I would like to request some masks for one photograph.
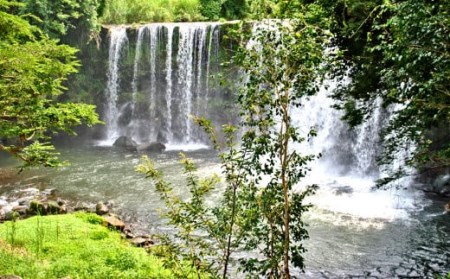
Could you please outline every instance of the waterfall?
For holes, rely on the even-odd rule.
[[[135,34],[135,38],[127,36],[127,29],[123,27],[112,27],[110,39],[107,99],[107,107],[104,112],[106,121],[106,142],[110,144],[118,137],[122,135],[129,135],[139,142],[159,141],[168,144],[204,144],[205,140],[197,126],[193,124],[190,115],[209,116],[208,95],[212,89],[209,83],[209,75],[217,69],[210,64],[218,64],[218,59],[211,59],[214,50],[218,56],[219,46],[219,24],[203,23],[175,24],[169,23],[149,24],[138,27],[135,31],[129,29],[128,36]],[[126,56],[120,54],[124,43],[129,41],[130,48],[135,48]],[[127,81],[125,68],[130,68],[132,75]],[[123,79],[118,77],[124,75]]]
[[[322,154],[322,157],[310,165],[312,170],[299,186],[313,184],[318,184],[320,188],[316,195],[310,196],[310,201],[319,209],[328,214],[315,215],[336,223],[347,222],[353,219],[336,219],[335,213],[358,217],[359,222],[366,220],[392,220],[398,218],[407,218],[410,211],[425,206],[420,193],[410,190],[392,188],[386,191],[373,189],[375,180],[383,176],[383,170],[376,163],[376,157],[380,154],[381,148],[379,135],[390,116],[389,111],[382,107],[380,99],[375,102],[372,114],[363,125],[351,130],[348,125],[341,120],[342,112],[332,108],[334,100],[328,96],[336,85],[335,81],[329,81],[328,89],[322,89],[317,95],[305,98],[302,106],[294,110],[293,117],[294,125],[305,135],[313,124],[318,132],[316,137],[295,147],[301,154]],[[400,183],[405,186],[411,182],[405,180]],[[366,225],[373,226],[370,222]]]
[[[192,140],[192,133],[191,122],[188,116],[192,113],[192,98],[193,94],[192,90],[192,86],[194,74],[193,72],[194,56],[194,40],[195,28],[189,26],[183,26],[179,28],[179,46],[177,58],[178,70],[178,83],[180,87],[180,98],[184,101],[179,103],[180,113],[177,121],[180,125],[178,129],[180,133],[177,141],[180,141],[183,136],[186,143],[190,143]]]
[[[132,118],[135,119],[136,113],[136,106],[138,90],[138,85],[137,83],[139,71],[139,65],[142,54],[142,46],[145,29],[143,28],[139,28],[138,33],[136,45],[136,52],[134,62],[133,70],[132,91]],[[136,122],[138,121],[132,120],[129,126],[130,126],[130,133],[132,137],[136,137],[136,130],[138,129],[139,123]]]
[[[149,110],[150,114],[150,118],[149,121],[151,122],[155,121],[156,117],[156,112],[157,100],[156,96],[157,92],[157,81],[156,77],[157,63],[157,49],[159,36],[160,26],[156,25],[151,25],[147,27],[149,33],[150,61],[149,59],[150,71],[150,94],[149,98],[150,106]],[[155,133],[156,129],[155,125],[151,125],[150,132],[150,136],[149,141],[155,141],[156,137]]]
[[[207,60],[206,65],[207,63],[206,70],[206,79],[205,83],[206,87],[205,93],[206,92],[205,96],[205,100],[206,108],[207,109],[208,104],[209,100],[210,86],[209,82],[210,74],[211,57],[213,49],[213,46],[218,46],[219,42],[219,32],[218,25],[214,24],[210,26],[209,37],[208,49]]]
[[[107,132],[107,139],[118,137],[118,118],[119,110],[117,106],[119,90],[120,90],[119,83],[120,76],[119,67],[119,63],[121,59],[121,52],[124,45],[127,41],[126,28],[120,27],[110,30],[110,36],[109,57],[108,66],[109,64],[108,75],[108,80],[106,92],[107,98],[105,118],[106,126],[108,127]]]
[[[166,105],[167,117],[165,135],[166,133],[166,140],[170,142],[172,140],[172,136],[170,132],[172,127],[172,65],[173,61],[172,60],[173,52],[172,48],[173,36],[173,26],[167,26],[167,36],[166,59],[166,74],[165,78],[166,84]]]

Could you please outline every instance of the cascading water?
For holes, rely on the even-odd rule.
[[[334,222],[338,221],[335,214],[343,214],[348,222],[348,216],[353,216],[360,220],[368,221],[373,225],[369,220],[393,220],[397,218],[406,218],[412,210],[423,207],[423,200],[420,194],[414,191],[391,189],[387,191],[373,189],[375,185],[374,181],[382,176],[384,172],[377,166],[375,158],[380,154],[380,140],[379,136],[384,124],[389,118],[389,113],[381,105],[381,100],[377,101],[371,117],[360,127],[350,130],[347,124],[340,120],[342,113],[332,108],[333,100],[328,96],[329,90],[322,89],[317,95],[306,100],[302,107],[295,110],[294,119],[295,124],[300,130],[307,129],[312,125],[316,126],[318,136],[298,147],[299,151],[307,154],[311,153],[316,154],[321,153],[322,157],[312,164],[312,171],[305,180],[305,184],[318,184],[320,188],[317,194],[310,198],[311,202],[320,210],[328,212],[330,216],[321,213],[320,218],[334,218]],[[334,83],[330,82],[329,87],[332,91]]]
[[[212,90],[209,77],[216,67],[211,63],[218,63],[217,57],[210,59],[219,51],[218,24],[212,23],[194,23],[192,24],[150,24],[139,27],[136,34],[135,45],[134,56],[128,57],[120,54],[125,43],[132,32],[123,27],[111,27],[110,32],[109,71],[107,93],[107,109],[105,109],[106,129],[106,139],[103,143],[110,144],[117,138],[122,135],[132,136],[138,142],[158,141],[169,145],[204,144],[205,138],[193,124],[190,115],[209,116],[210,112],[208,106],[209,96]],[[126,78],[118,79],[124,70],[118,66],[121,62],[126,63],[129,58],[133,59],[131,85]]]
[[[107,135],[108,139],[117,137],[118,135],[117,131],[118,129],[117,123],[119,111],[117,105],[119,90],[119,83],[120,73],[119,64],[121,57],[121,52],[123,47],[127,41],[126,28],[120,27],[115,29],[110,32],[109,62],[108,78],[107,89],[107,101],[105,117],[107,128],[108,126]]]

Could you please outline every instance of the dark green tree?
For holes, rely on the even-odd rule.
[[[98,18],[103,11],[105,4],[105,0],[71,0],[61,1],[39,0],[22,0],[23,4],[20,9],[20,13],[28,18],[30,23],[37,26],[52,38],[62,38],[71,33],[76,32],[78,36],[82,36],[85,41],[91,36],[92,32],[98,32],[100,25]]]
[[[58,102],[58,98],[65,89],[64,84],[68,75],[75,72],[78,63],[75,57],[76,50],[66,45],[60,45],[55,41],[50,39],[39,29],[20,17],[9,12],[16,9],[20,4],[4,0],[0,0],[0,60],[0,138],[2,142],[0,146],[0,151],[5,151],[24,161],[23,167],[40,165],[47,166],[56,166],[60,164],[53,146],[47,142],[52,134],[63,131],[74,135],[73,127],[85,123],[91,126],[100,122],[94,106],[85,104],[63,103]]]

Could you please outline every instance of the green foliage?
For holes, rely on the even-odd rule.
[[[2,33],[0,45],[0,112],[0,138],[4,141],[0,146],[0,151],[5,151],[24,161],[25,167],[37,165],[52,166],[58,165],[52,145],[40,142],[48,140],[52,134],[62,131],[75,135],[72,127],[85,123],[91,126],[99,122],[94,106],[85,104],[59,103],[58,98],[65,89],[64,84],[69,74],[77,72],[75,68],[79,65],[75,57],[76,50],[66,45],[59,45],[56,41],[48,39],[45,35],[39,33],[36,28],[26,22],[21,18],[4,11],[0,11],[8,20],[10,31]],[[1,5],[6,11],[10,5]],[[36,38],[35,33],[42,37]],[[13,31],[21,29],[20,32]]]
[[[106,3],[104,14],[101,19],[102,23],[111,24],[136,23],[149,22],[160,22],[183,21],[196,21],[201,20],[200,7],[199,0],[133,0],[129,1],[121,0],[113,0]]]
[[[101,218],[87,213],[78,213],[69,215],[39,216],[20,221],[4,223],[0,225],[0,274],[13,274],[28,278],[60,278],[64,277],[81,278],[177,278],[174,271],[163,268],[161,260],[146,253],[144,249],[132,247],[120,237],[118,232],[111,231],[107,228],[87,221]],[[14,241],[9,237],[14,232]],[[191,273],[184,278],[192,278]]]
[[[65,35],[70,31],[76,28],[85,30],[89,33],[98,31],[100,27],[98,21],[98,9],[101,8],[99,1],[95,0],[69,0],[61,1],[39,0],[21,0],[24,4],[21,9],[21,14],[27,16],[31,23],[37,26],[51,37],[54,38],[59,38]]]
[[[222,1],[220,0],[201,0],[201,12],[203,16],[210,20],[217,20],[220,18],[222,6]]]
[[[248,184],[254,186],[259,218],[259,222],[252,227],[247,240],[248,248],[257,249],[263,257],[242,260],[245,270],[254,274],[261,274],[270,278],[290,278],[290,265],[304,269],[303,255],[304,249],[302,242],[308,236],[302,220],[303,214],[309,206],[304,203],[304,198],[314,192],[317,186],[307,186],[302,189],[295,189],[308,170],[308,162],[314,159],[316,155],[303,155],[293,146],[307,140],[316,134],[314,128],[302,135],[292,123],[292,111],[295,107],[300,108],[305,97],[314,94],[318,91],[318,81],[322,72],[321,64],[324,60],[324,47],[329,36],[318,24],[314,13],[321,12],[316,6],[304,6],[303,12],[298,12],[295,19],[285,20],[262,20],[255,28],[249,44],[241,49],[238,62],[243,68],[247,79],[239,95],[239,103],[242,109],[241,115],[245,132],[242,138],[244,148],[251,151],[242,159],[249,162],[247,173]],[[279,7],[269,11],[269,16],[283,17],[285,13],[279,14]]]
[[[218,20],[222,17],[228,19],[243,19],[247,15],[248,9],[247,0],[133,0],[129,1],[121,0],[113,0],[107,2],[101,19],[102,23],[111,24],[137,23],[160,22],[170,22],[174,21],[179,22],[207,20]]]
[[[167,209],[163,215],[179,230],[174,239],[168,236],[163,236],[164,250],[155,251],[166,255],[166,265],[170,267],[182,266],[183,262],[187,261],[200,272],[208,272],[214,279],[222,270],[222,278],[228,278],[230,258],[233,252],[244,247],[244,240],[248,232],[258,217],[255,210],[251,206],[255,205],[252,188],[244,186],[245,178],[243,165],[248,163],[240,159],[241,154],[237,147],[235,140],[237,128],[226,124],[223,128],[226,140],[225,145],[226,149],[220,155],[226,183],[225,189],[222,196],[214,206],[208,205],[207,201],[211,192],[216,188],[221,180],[216,176],[200,180],[195,174],[195,165],[181,153],[186,176],[186,182],[191,194],[189,198],[184,200],[174,195],[171,186],[164,180],[162,175],[148,158],[144,156],[142,164],[137,167],[137,171],[145,174],[154,181],[156,189],[165,203]],[[218,141],[216,133],[209,120],[194,117],[194,121],[206,131],[217,150],[223,150]],[[208,238],[203,237],[206,233]]]
[[[248,2],[250,1],[244,0],[222,0],[221,16],[224,18],[233,20],[240,19],[245,19],[247,16],[248,11],[249,13],[249,7]]]
[[[334,15],[336,19],[335,29],[338,36],[336,41],[344,52],[344,66],[349,65],[350,84],[342,85],[335,94],[335,98],[341,101],[340,107],[346,111],[344,118],[352,125],[360,124],[373,109],[374,99],[382,98],[384,107],[393,106],[399,108],[393,114],[393,118],[383,133],[384,151],[379,161],[383,164],[389,164],[412,143],[418,147],[406,155],[405,162],[409,165],[434,169],[444,168],[450,166],[450,148],[448,136],[442,136],[434,131],[443,127],[447,130],[450,117],[450,92],[448,88],[450,73],[449,39],[450,35],[448,11],[450,7],[449,1],[417,1],[407,0],[395,2],[387,1],[339,1],[335,6]],[[381,183],[390,181],[405,174],[403,170],[399,169]],[[341,75],[347,71],[347,67],[341,67],[336,70]]]
[[[155,169],[152,161],[145,155],[142,159],[142,163],[137,167],[137,171],[144,174],[154,181],[156,189],[165,203],[167,208],[163,216],[168,218],[170,224],[175,226],[179,230],[174,240],[167,236],[162,236],[161,239],[164,245],[166,258],[165,263],[167,267],[172,268],[176,267],[181,268],[180,276],[185,277],[185,273],[190,270],[182,270],[183,262],[187,261],[197,272],[200,279],[202,273],[217,273],[217,267],[210,263],[210,258],[217,255],[213,245],[208,244],[208,240],[203,237],[198,233],[207,232],[211,232],[210,228],[214,226],[214,222],[211,210],[205,206],[205,198],[211,191],[218,182],[218,177],[213,177],[206,179],[198,179],[194,173],[196,169],[194,164],[182,154],[180,154],[186,177],[186,181],[190,191],[191,196],[189,200],[185,201],[173,194],[171,185],[166,182],[163,178],[163,174]]]
[[[21,3],[4,0],[0,0],[0,37],[4,43],[10,42],[24,41],[29,40],[34,38],[36,34],[41,31],[37,28],[29,25],[28,21],[25,19],[12,14],[8,12],[22,6]]]

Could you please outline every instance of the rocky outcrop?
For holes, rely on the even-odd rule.
[[[109,211],[109,210],[108,206],[103,203],[104,202],[99,202],[98,204],[97,202],[96,209],[96,214],[100,215],[104,215],[108,213]]]
[[[143,144],[137,146],[137,151],[157,152],[160,153],[164,151],[165,151],[166,147],[165,145],[159,142],[152,142]]]
[[[133,238],[128,241],[136,247],[149,248],[153,245],[154,245],[154,242],[150,236],[143,235],[145,236],[138,236]]]
[[[105,221],[103,225],[113,229],[115,229],[119,231],[123,231],[125,227],[125,223],[121,220],[115,215],[111,214],[108,215],[103,217]]]
[[[138,145],[133,139],[127,136],[119,136],[121,137],[117,138],[113,145],[115,147],[126,149],[131,151],[135,151]]]
[[[423,192],[443,197],[450,197],[450,175],[448,174],[440,174],[426,180],[421,181],[424,185],[422,189]]]
[[[22,219],[31,216],[38,215],[61,214],[67,213],[67,201],[61,199],[56,197],[56,191],[53,189],[48,189],[41,191],[35,188],[26,188],[28,189],[17,190],[12,192],[10,197],[6,197],[4,196],[0,197],[0,222],[5,221],[9,221],[15,219]]]

